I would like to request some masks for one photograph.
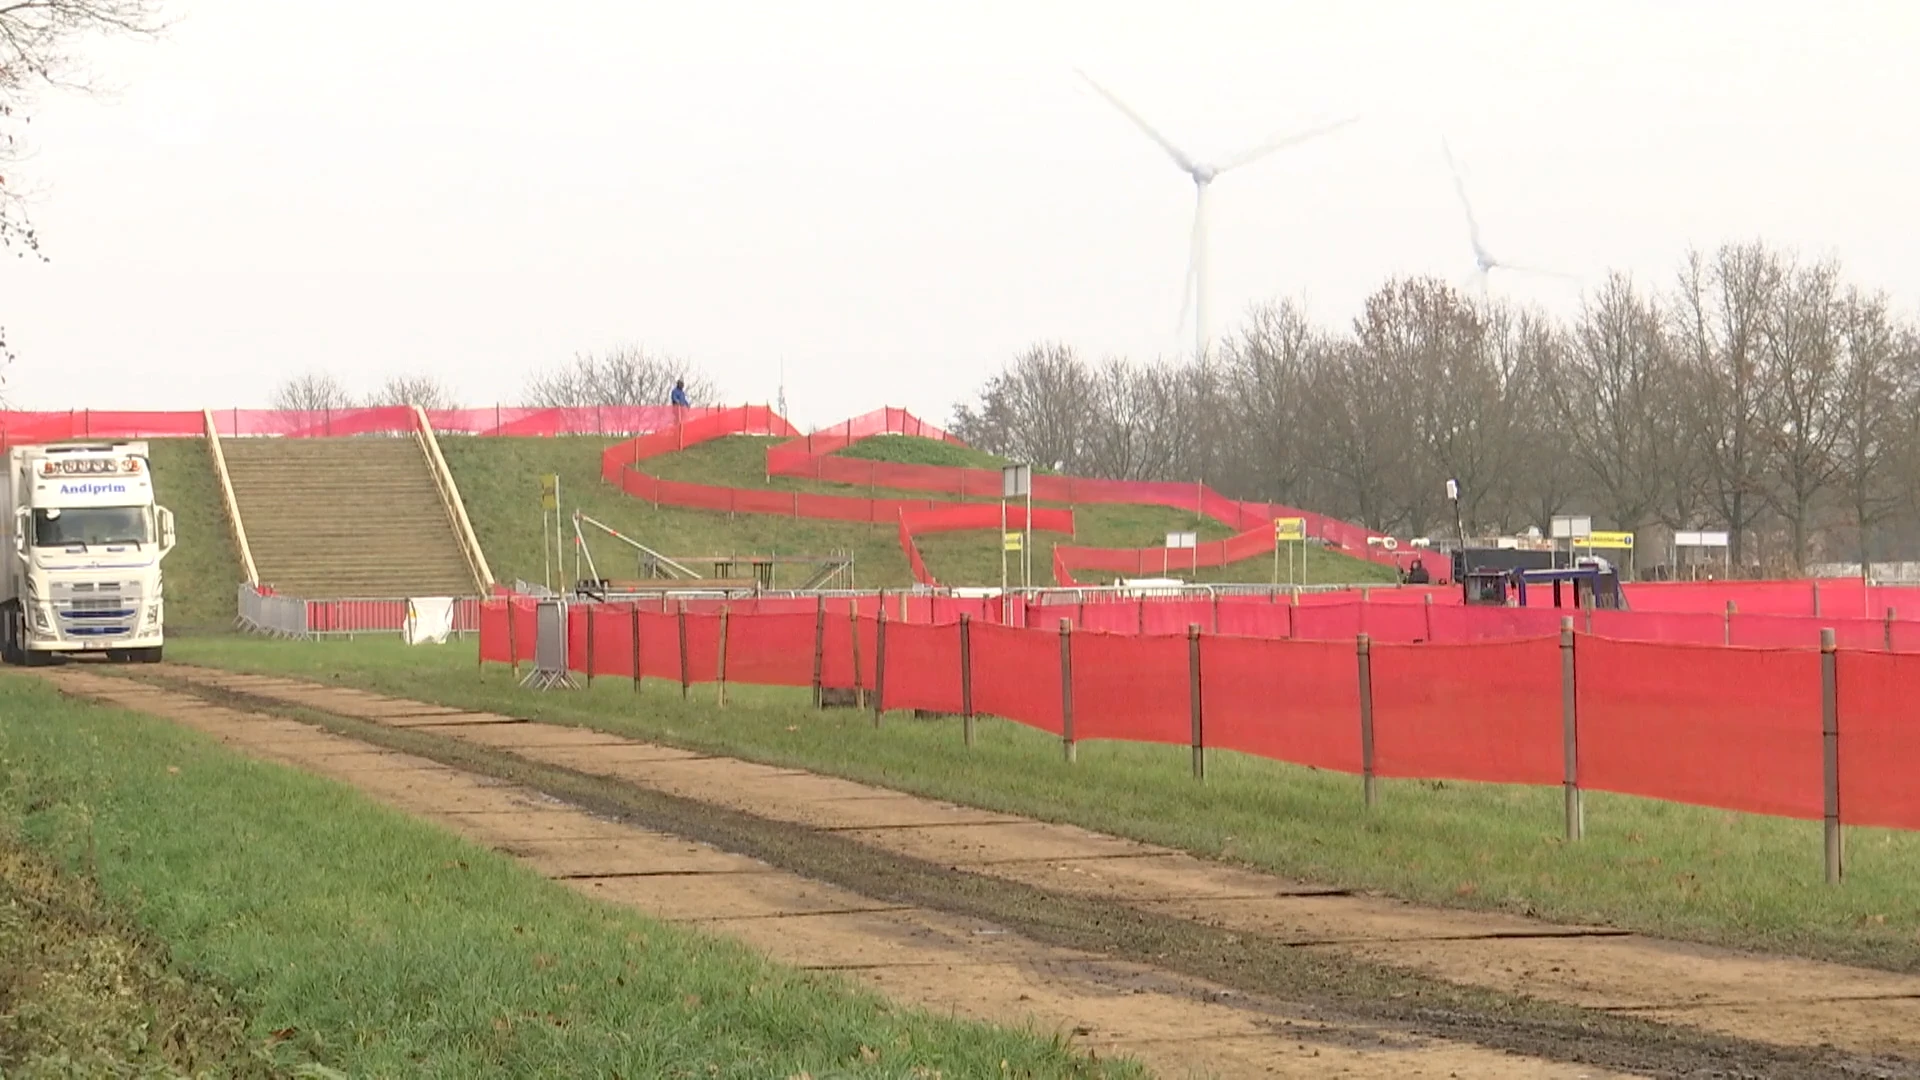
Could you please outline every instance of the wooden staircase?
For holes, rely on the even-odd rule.
[[[234,495],[260,582],[282,594],[308,599],[387,598],[476,595],[482,590],[464,554],[420,443],[411,437],[360,436],[335,438],[235,438],[221,440]]]

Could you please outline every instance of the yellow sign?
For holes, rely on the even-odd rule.
[[[558,474],[542,475],[542,506],[544,510],[552,511],[558,509]]]
[[[1584,546],[1595,548],[1630,550],[1634,547],[1634,534],[1630,532],[1612,532],[1596,530],[1590,533]]]
[[[1305,518],[1277,518],[1274,522],[1276,541],[1304,541],[1306,537],[1306,522]]]
[[[1023,550],[1023,535],[1018,532],[1006,532],[1003,539],[1004,550],[1010,552],[1018,552]]]

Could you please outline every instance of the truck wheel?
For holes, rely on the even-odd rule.
[[[23,665],[24,661],[21,648],[22,632],[22,612],[17,604],[9,603],[0,609],[0,663],[17,666]]]

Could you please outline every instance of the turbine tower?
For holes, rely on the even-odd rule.
[[[1490,271],[1496,269],[1569,279],[1573,276],[1557,271],[1518,265],[1500,260],[1493,256],[1484,245],[1479,225],[1466,191],[1465,185],[1447,140],[1442,137],[1442,149],[1468,226],[1469,238],[1475,260],[1474,289],[1479,299],[1487,300]]]
[[[1359,117],[1351,116],[1319,127],[1297,132],[1277,132],[1250,149],[1213,163],[1198,161],[1154,128],[1137,112],[1082,70],[1076,69],[1077,74],[1168,154],[1179,169],[1190,177],[1195,185],[1196,199],[1191,238],[1187,285],[1195,314],[1196,357],[1203,361],[1208,357],[1210,346],[1209,306],[1210,302],[1207,241],[1207,193],[1212,183],[1224,172],[1249,164],[1278,150],[1301,143],[1353,123]],[[1180,321],[1185,321],[1185,298]]]

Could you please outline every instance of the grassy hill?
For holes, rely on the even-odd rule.
[[[469,518],[498,580],[540,582],[547,577],[541,546],[540,475],[558,473],[564,513],[578,509],[668,556],[853,553],[856,586],[902,588],[912,582],[894,527],[653,507],[600,481],[600,454],[617,439],[582,436],[559,438],[441,437],[442,448],[468,507]],[[177,515],[178,545],[165,564],[169,630],[178,634],[223,630],[233,625],[235,586],[242,578],[204,441],[197,439],[161,439],[150,442],[158,498]],[[652,473],[673,480],[754,489],[884,497],[912,494],[764,475],[765,451],[776,439],[734,436],[647,463]],[[1051,584],[1051,549],[1062,542],[1111,548],[1159,545],[1169,531],[1197,531],[1204,541],[1229,536],[1228,528],[1167,507],[1081,506],[1075,511],[1079,535],[1071,539],[1036,532],[1033,564],[1036,583]],[[937,579],[948,585],[998,585],[1001,559],[992,531],[922,536],[922,552]],[[913,437],[891,436],[858,443],[846,453],[861,459],[995,468],[1000,460],[973,450]],[[1377,565],[1309,549],[1308,579],[1318,583],[1391,581],[1391,574]],[[637,552],[600,532],[588,530],[588,546],[602,577],[625,578],[638,575]],[[1206,582],[1269,581],[1273,562],[1263,558],[1180,576]],[[570,520],[562,528],[568,551],[560,579],[575,580]],[[776,585],[797,586],[802,569],[781,567]],[[1019,581],[1019,562],[1010,555],[1011,580]]]
[[[838,548],[853,551],[856,583],[862,588],[907,586],[912,581],[893,526],[852,524],[656,507],[621,493],[599,479],[600,453],[618,440],[582,436],[556,439],[445,437],[440,442],[497,579],[542,581],[546,573],[541,553],[540,475],[559,474],[563,512],[576,508],[665,555],[825,554]],[[765,474],[765,451],[776,439],[743,436],[721,439],[646,463],[648,472],[670,480],[750,489],[884,497],[905,494]],[[1051,584],[1051,548],[1060,541],[1111,548],[1158,545],[1169,531],[1197,531],[1204,541],[1230,536],[1229,528],[1167,507],[1085,506],[1076,508],[1077,538],[1035,534],[1034,569],[1038,582]],[[1001,560],[991,531],[924,536],[920,546],[932,572],[945,585],[998,585]],[[865,459],[994,468],[1000,460],[979,452],[919,438],[892,436],[857,443],[847,454]],[[1308,578],[1318,582],[1391,580],[1391,573],[1373,564],[1312,550]],[[629,577],[637,573],[638,553],[601,533],[589,532],[588,546],[603,577]],[[1272,573],[1271,560],[1255,559],[1225,568],[1199,571],[1201,581],[1267,581]],[[568,554],[564,577],[574,577],[572,555]],[[571,552],[571,523],[564,532]]]
[[[207,444],[201,438],[150,439],[149,448],[157,501],[175,513],[177,546],[163,564],[167,631],[171,633],[224,630],[232,627],[236,611],[235,590],[244,577],[226,520]]]

